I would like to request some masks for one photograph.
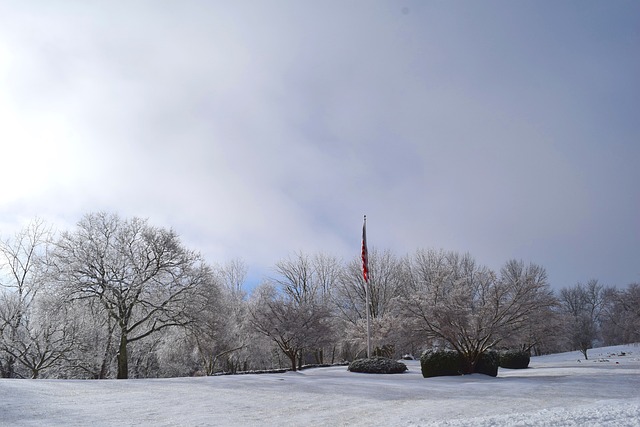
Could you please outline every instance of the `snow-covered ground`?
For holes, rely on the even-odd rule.
[[[458,377],[422,378],[418,361],[408,361],[409,372],[395,375],[350,374],[345,367],[316,368],[294,373],[141,380],[0,380],[0,426],[127,426],[138,425],[161,426],[366,426],[562,426],[640,426],[640,345],[626,345],[589,350],[590,360],[584,361],[578,352],[566,353],[532,358],[530,368],[525,370],[500,369],[498,377],[493,378],[478,374]]]

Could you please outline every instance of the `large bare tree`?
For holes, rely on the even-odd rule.
[[[174,231],[152,226],[143,218],[122,219],[117,214],[93,213],[84,215],[73,232],[65,232],[57,242],[51,258],[51,267],[57,281],[70,299],[94,299],[100,302],[103,310],[114,320],[118,337],[117,378],[128,378],[128,345],[168,327],[182,325],[190,321],[186,313],[196,290],[210,279],[210,270],[203,262],[199,254],[185,248]]]

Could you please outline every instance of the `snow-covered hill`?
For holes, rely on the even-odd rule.
[[[345,367],[316,368],[294,373],[143,380],[0,380],[0,426],[129,426],[138,425],[161,426],[321,426],[511,426],[515,425],[640,426],[640,345],[627,345],[590,350],[588,362],[577,352],[566,353],[532,358],[530,368],[525,370],[500,369],[497,379],[478,374],[466,376],[423,379],[417,361],[408,361],[409,372],[395,375],[350,374]]]

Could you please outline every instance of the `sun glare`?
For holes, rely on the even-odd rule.
[[[3,122],[0,128],[0,182],[2,182],[2,191],[0,191],[0,203],[5,204],[21,199],[29,198],[45,192],[52,182],[59,182],[68,173],[66,165],[68,161],[65,154],[68,144],[65,137],[66,132],[64,124],[51,117],[45,117],[38,115],[31,117],[26,117],[11,109],[11,105],[7,105],[0,100],[0,116]]]

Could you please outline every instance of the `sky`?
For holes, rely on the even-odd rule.
[[[423,379],[419,360],[402,361],[409,367],[407,372],[393,375],[350,373],[345,365],[274,374],[231,375],[210,377],[114,380],[0,380],[0,425],[5,426],[147,426],[416,426],[428,427],[575,426],[640,426],[640,347],[636,344],[592,349],[589,360],[585,362],[578,351],[531,358],[529,369],[499,369],[496,378],[480,374]]]
[[[469,253],[481,264],[497,270],[508,260],[517,259],[545,266],[551,286],[557,289],[594,279],[605,285],[623,286],[640,280],[640,3],[635,1],[305,1],[72,1],[0,0],[0,235],[6,237],[37,216],[68,230],[87,212],[103,211],[148,218],[152,224],[175,229],[188,247],[200,251],[211,264],[242,258],[249,268],[250,282],[272,275],[275,263],[297,252],[331,254],[349,261],[359,256],[363,215],[367,215],[368,249],[390,250],[400,257],[425,247]]]

